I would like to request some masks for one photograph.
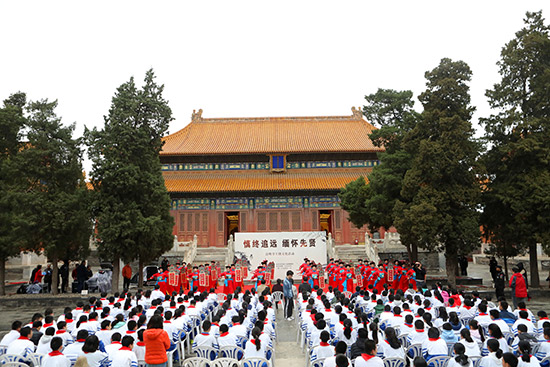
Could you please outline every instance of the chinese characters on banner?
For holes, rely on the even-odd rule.
[[[264,260],[273,261],[275,265],[274,279],[284,279],[287,270],[293,270],[296,277],[298,267],[306,257],[318,263],[326,264],[327,260],[326,253],[326,237],[325,232],[319,231],[313,232],[259,232],[249,233],[239,232],[235,233],[235,252],[244,255],[251,265],[253,271]]]

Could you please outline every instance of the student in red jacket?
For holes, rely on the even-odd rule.
[[[516,309],[519,302],[526,302],[528,296],[527,291],[527,287],[526,282],[524,276],[520,273],[518,268],[516,266],[512,269],[514,273],[510,280],[509,284],[512,289],[512,297],[514,309]]]
[[[161,367],[165,366],[168,360],[166,351],[170,348],[170,340],[167,332],[163,330],[163,318],[159,315],[153,315],[149,321],[147,328],[143,334],[143,338],[145,345],[145,361],[148,366],[157,366]]]

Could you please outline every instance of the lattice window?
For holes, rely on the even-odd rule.
[[[204,232],[208,232],[208,213],[203,213],[202,216],[202,231]]]
[[[183,213],[182,212],[179,216],[179,231],[182,232],[185,230],[185,214]]]
[[[319,223],[319,219],[318,212],[317,210],[312,210],[311,213],[312,229],[314,230],[318,230]]]
[[[257,227],[259,231],[264,231],[267,229],[266,220],[266,214],[265,212],[262,212],[258,213],[258,218],[257,216],[258,222]]]
[[[240,231],[246,231],[247,229],[247,213],[245,212],[241,212],[240,215],[240,221],[239,225],[240,227]]]
[[[335,213],[335,229],[341,229],[341,212],[340,210],[336,210]]]
[[[193,231],[193,217],[192,213],[187,213],[187,226],[186,231],[191,232],[189,231]]]
[[[195,218],[195,227],[194,227],[196,232],[200,231],[201,230],[200,221],[200,213],[196,213],[194,214]]]
[[[270,212],[272,213],[269,213],[269,230],[273,231],[277,231],[278,229],[278,213],[274,212]]]
[[[219,232],[223,231],[224,227],[224,217],[223,213],[218,213],[218,225],[217,223],[218,230]]]
[[[297,211],[293,211],[295,212],[292,212],[292,230],[301,230],[301,213]]]
[[[281,230],[289,230],[289,212],[281,212],[281,218],[280,216],[281,222]]]

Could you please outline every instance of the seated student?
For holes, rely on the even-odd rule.
[[[47,354],[51,352],[52,350],[50,345],[51,341],[53,338],[55,333],[55,329],[52,327],[48,327],[50,328],[47,328],[44,334],[40,339],[38,344],[36,348],[36,353],[43,354]]]
[[[377,356],[377,347],[376,343],[372,340],[367,340],[365,343],[365,353],[355,359],[355,367],[383,367],[384,365],[383,359]]]
[[[543,334],[545,341],[541,342],[538,350],[536,354],[536,357],[540,360],[544,359],[546,357],[550,356],[550,328],[547,327],[543,329]],[[546,362],[540,365],[543,367],[548,367],[550,363]]]
[[[510,328],[506,322],[500,317],[500,313],[497,309],[489,310],[489,314],[492,321],[490,322],[497,324],[503,333],[507,333],[510,332]]]
[[[528,312],[524,310],[520,310],[518,314],[519,316],[515,323],[514,323],[512,327],[512,331],[516,336],[517,334],[517,328],[519,324],[523,324],[527,326],[528,333],[534,333],[535,331],[533,323],[528,317],[529,317]],[[519,363],[521,366],[521,361]]]
[[[518,304],[518,308],[512,312],[516,315],[517,319],[518,318],[520,317],[519,314],[521,311],[526,311],[528,315],[527,318],[532,320],[534,319],[534,315],[528,308],[527,310],[526,303],[524,302],[519,302]],[[521,362],[520,363],[521,365]]]
[[[533,347],[539,343],[535,335],[531,333],[528,332],[527,326],[523,324],[519,324],[517,328],[518,335],[516,336],[512,342],[511,347],[513,351],[517,350],[520,341],[524,340],[528,341],[531,345]]]
[[[8,345],[13,341],[19,338],[20,336],[20,331],[22,327],[22,322],[20,321],[14,321],[11,326],[11,330],[5,335],[4,336],[0,342],[0,345]]]
[[[472,337],[469,330],[465,328],[461,330],[461,339],[457,342],[465,346],[465,353],[468,357],[472,357],[481,356],[481,351],[479,345]]]
[[[65,355],[82,355],[83,353],[82,348],[86,339],[89,335],[87,330],[80,330],[77,334],[75,342],[65,347],[64,351],[63,351]]]
[[[138,365],[138,360],[136,355],[133,351],[134,341],[134,337],[127,335],[123,337],[121,342],[122,346],[113,358],[112,361],[112,366],[121,367],[134,367]]]
[[[52,351],[45,356],[42,361],[41,367],[71,367],[71,362],[61,351],[63,347],[63,339],[59,337],[53,337],[50,343],[50,347]]]
[[[32,332],[30,327],[23,327],[20,331],[20,337],[9,344],[7,349],[6,354],[11,354],[20,355],[26,358],[35,351],[35,345],[30,339],[32,336]]]
[[[105,347],[105,351],[111,360],[113,359],[115,355],[122,346],[121,342],[122,336],[119,332],[116,332],[112,334],[110,344],[106,345]]]
[[[320,340],[319,338],[322,331],[325,330],[329,331],[329,330],[324,319],[320,318],[315,326],[311,331],[308,336],[310,340],[310,347],[312,347],[319,344]],[[321,316],[322,318],[322,313]]]
[[[357,337],[357,331],[353,329],[352,322],[350,319],[345,319],[343,323],[343,327],[336,335],[339,341],[340,340],[346,342],[347,345],[350,346],[356,341]]]
[[[111,365],[109,357],[106,353],[99,351],[99,339],[94,335],[89,335],[82,347],[83,355],[86,359],[88,363],[89,367],[110,367]]]
[[[531,345],[528,341],[524,340],[519,342],[518,349],[518,353],[520,356],[519,360],[518,367],[540,367],[540,363],[535,357],[531,355],[531,349],[532,351]]]
[[[407,338],[410,345],[417,344],[422,344],[428,337],[428,335],[424,328],[424,322],[421,320],[416,320],[414,324],[416,329],[408,334]]]
[[[112,333],[111,326],[111,322],[108,320],[103,320],[100,325],[101,329],[97,332],[95,334],[105,346],[109,345],[111,342]]]
[[[408,314],[404,316],[404,322],[402,326],[400,328],[400,335],[408,335],[414,331],[414,326],[413,324],[414,320],[414,316],[410,314]]]
[[[487,312],[487,304],[483,303],[480,303],[478,307],[479,315],[474,318],[478,323],[481,327],[485,327],[489,325],[492,321],[488,313]]]
[[[57,337],[61,337],[62,338],[64,342],[64,346],[66,346],[74,342],[74,339],[68,331],[66,321],[59,321],[57,324],[57,330],[55,334]]]
[[[541,334],[543,333],[544,325],[545,322],[550,322],[550,320],[546,312],[541,310],[542,311],[537,312],[537,315],[539,319],[537,322],[536,327],[536,333]]]
[[[240,316],[236,315],[231,318],[232,324],[232,325],[229,330],[229,334],[230,333],[238,339],[239,338],[246,338],[247,334],[246,326],[242,325],[241,321],[242,321]]]
[[[453,348],[454,349],[455,357],[451,358],[448,363],[446,367],[472,367],[473,363],[471,359],[469,359],[465,352],[466,351],[464,345],[460,343],[456,343]]]
[[[454,332],[452,327],[450,323],[449,322],[442,324],[442,328],[441,337],[446,343],[452,344],[457,342],[458,338]]]
[[[134,343],[133,351],[136,355],[138,361],[144,360],[145,358],[145,344],[143,340],[143,337],[144,329],[140,329],[137,333],[137,342]]]
[[[507,352],[509,353],[504,353],[502,359],[503,363],[503,367],[518,367],[518,362],[519,364],[518,358],[512,353]]]
[[[221,324],[219,328],[220,335],[218,338],[218,344],[220,348],[227,346],[231,346],[232,347],[237,346],[237,340],[235,335],[230,333],[227,324]]]
[[[326,357],[323,364],[323,367],[336,367],[336,356],[341,355],[345,357],[346,355],[347,350],[347,346],[345,342],[341,341],[339,341],[336,345],[334,349],[334,351],[335,355],[333,356]],[[363,348],[364,350],[364,345]]]
[[[499,341],[493,338],[486,341],[488,342],[486,343],[488,351],[488,355],[481,358],[479,363],[479,367],[502,367],[502,357],[503,353],[500,347]]]
[[[244,358],[266,358],[267,345],[260,340],[260,335],[262,332],[260,328],[254,327],[251,333],[251,339],[246,342],[244,350]]]
[[[358,329],[357,334],[357,339],[355,343],[351,345],[350,352],[350,359],[354,359],[365,352],[364,348],[364,344],[368,337],[368,331],[366,328],[362,327]]]
[[[422,343],[422,354],[427,361],[434,357],[439,356],[446,356],[448,353],[447,343],[442,339],[440,338],[440,334],[438,329],[432,326],[428,331],[428,339]]]
[[[475,320],[470,320],[469,325],[470,334],[475,341],[479,343],[483,343],[485,340],[485,336],[483,330],[479,325],[478,321],[474,319]]]
[[[449,315],[449,323],[452,328],[453,331],[457,337],[460,335],[460,332],[464,327],[461,322],[456,312],[450,312]]]
[[[496,324],[490,324],[489,327],[489,337],[498,341],[500,345],[500,349],[504,352],[504,351],[508,352],[509,351],[509,347],[507,342],[502,333],[498,325]],[[484,344],[483,348],[482,349],[482,356],[486,356],[489,352],[488,353],[487,343],[488,339],[487,339]]]
[[[378,343],[377,350],[377,356],[387,358],[396,357],[405,359],[405,352],[402,345],[400,340],[397,337],[395,329],[392,327],[387,327],[385,331],[385,339]]]
[[[311,358],[310,356],[311,363],[319,359],[324,359],[331,356],[335,355],[334,347],[331,346],[328,342],[330,339],[330,332],[323,330],[320,335],[320,345],[313,348],[311,352]]]
[[[196,335],[193,341],[192,347],[195,348],[204,346],[219,349],[218,343],[217,342],[215,336],[210,334],[211,324],[209,320],[205,320],[202,325],[203,332]]]

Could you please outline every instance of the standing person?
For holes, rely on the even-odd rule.
[[[466,256],[462,255],[459,258],[459,263],[462,277],[463,276],[467,276],[467,274],[468,260]]]
[[[494,256],[492,256],[489,262],[489,268],[493,281],[495,281],[497,272],[496,268],[498,264],[497,261]]]
[[[149,321],[147,327],[143,334],[143,337],[145,345],[145,361],[147,366],[166,367],[168,359],[166,351],[170,348],[170,339],[166,331],[163,330],[163,318],[159,315],[153,315]]]
[[[169,264],[169,260],[168,262],[167,258],[164,258],[161,263],[161,267],[164,269],[168,269]]]
[[[496,271],[494,279],[493,277],[495,284],[495,289],[497,301],[500,297],[504,297],[505,279],[505,275],[500,265],[496,265]]]
[[[82,261],[80,264],[76,269],[76,279],[78,284],[77,287],[77,292],[80,293],[84,288],[85,281],[87,280],[87,276],[86,261]]]
[[[45,269],[43,273],[44,277],[44,281],[45,293],[50,293],[51,291],[52,276],[53,270],[52,272],[51,264],[48,264],[46,269]]]
[[[37,267],[32,271],[31,276],[29,282],[31,284],[36,283],[40,283],[42,280],[43,275],[42,272],[42,265],[37,265]]]
[[[122,270],[123,282],[123,288],[124,290],[128,290],[130,286],[130,281],[132,277],[132,269],[129,263],[126,263]]]
[[[426,287],[426,271],[422,264],[418,260],[415,264],[414,268],[416,275],[416,283],[419,290],[425,289]]]
[[[283,283],[284,305],[284,315],[287,320],[292,320],[293,308],[294,302],[293,277],[292,279],[294,273],[289,269],[286,274],[286,278],[285,278]]]
[[[62,294],[67,292],[69,275],[69,266],[68,261],[64,260],[63,264],[59,270],[59,276],[61,279],[61,290]]]
[[[509,285],[512,289],[512,298],[514,309],[516,309],[519,302],[525,302],[527,299],[527,286],[525,278],[518,267],[513,267],[512,271],[514,272],[513,276],[510,279]]]

